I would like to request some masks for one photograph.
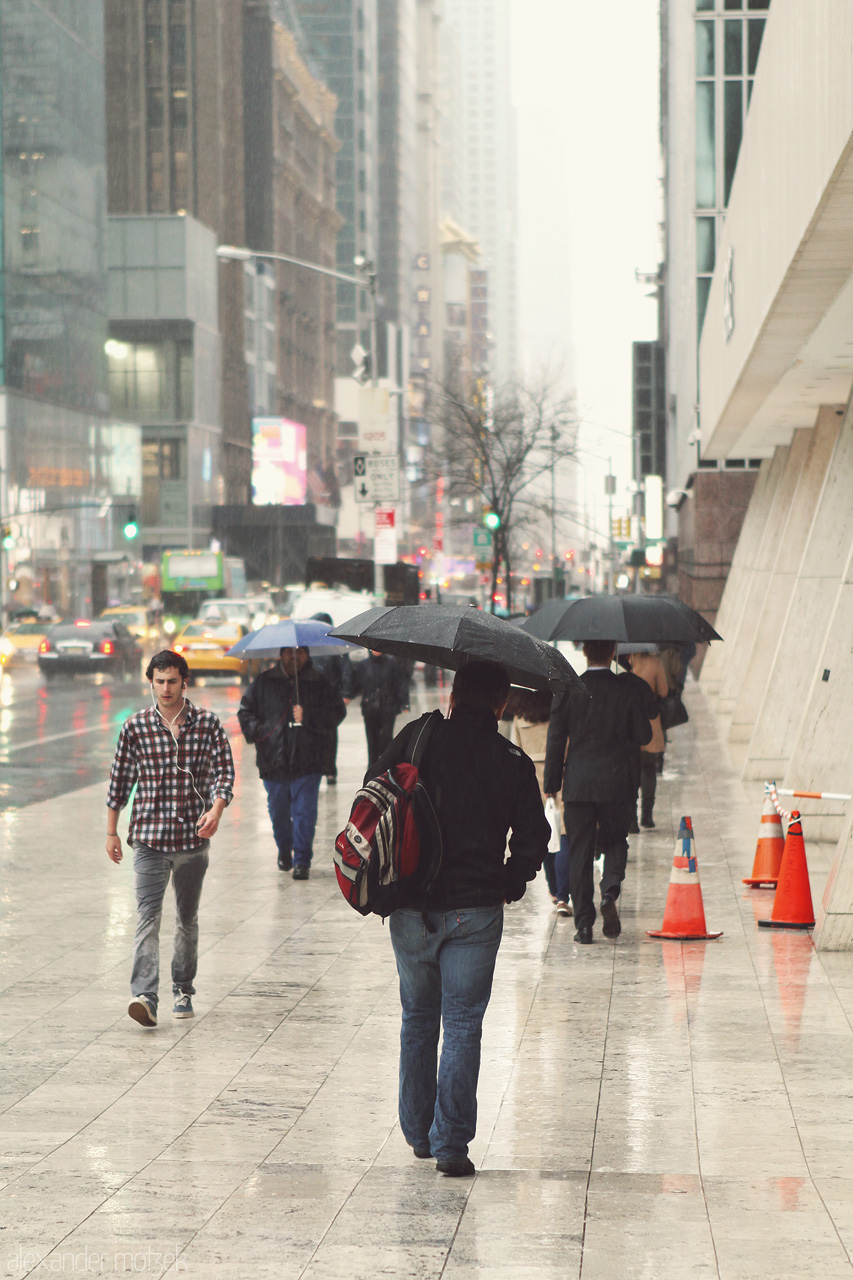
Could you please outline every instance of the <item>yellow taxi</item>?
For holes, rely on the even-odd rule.
[[[33,663],[37,662],[39,647],[51,625],[49,621],[32,618],[24,618],[12,622],[0,638],[0,669],[4,670],[13,666]]]
[[[248,632],[248,628],[241,623],[204,619],[197,619],[185,625],[171,646],[173,651],[182,655],[190,668],[190,684],[199,676],[212,676],[235,675],[247,682],[259,667],[258,663],[239,656],[233,657],[226,656],[229,649]]]
[[[124,605],[110,607],[102,611],[99,616],[103,619],[121,622],[141,644],[145,647],[151,644],[159,645],[161,638],[161,633],[156,614],[141,605]]]

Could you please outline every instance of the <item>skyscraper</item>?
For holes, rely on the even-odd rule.
[[[463,77],[464,188],[462,202],[462,226],[481,244],[483,269],[488,273],[491,340],[490,372],[498,383],[512,380],[517,374],[517,203],[514,111],[511,102],[510,0],[446,0],[446,18],[455,35]]]
[[[341,145],[336,160],[335,177],[338,211],[344,220],[337,239],[337,268],[343,272],[352,274],[354,259],[358,254],[376,265],[377,257],[376,226],[378,126],[377,11],[375,0],[295,0],[309,55],[326,84],[338,100],[334,129]],[[356,342],[370,349],[370,307],[366,291],[339,281],[337,288],[337,364],[339,375],[353,371],[349,353]]]

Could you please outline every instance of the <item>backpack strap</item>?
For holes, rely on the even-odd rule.
[[[424,717],[422,724],[408,752],[409,761],[415,768],[419,768],[429,742],[433,735],[435,724],[444,718],[440,710],[436,709]]]

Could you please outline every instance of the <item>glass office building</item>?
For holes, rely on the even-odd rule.
[[[5,403],[5,464],[0,481],[0,504],[13,541],[5,556],[4,607],[50,600],[59,610],[87,610],[92,604],[92,562],[96,555],[109,553],[113,519],[98,515],[107,498],[119,493],[132,501],[138,490],[137,470],[122,427],[115,434],[109,424],[104,345],[107,335],[106,274],[104,252],[106,197],[103,41],[103,7],[100,0],[4,0],[0,8],[2,123],[2,324],[0,392]]]
[[[338,99],[334,130],[341,145],[336,158],[336,206],[344,222],[337,239],[337,266],[340,271],[352,274],[354,257],[359,254],[376,263],[375,221],[377,192],[378,118],[377,23],[376,0],[297,0],[297,7],[306,42],[309,60],[314,62],[323,81]],[[369,350],[369,304],[365,291],[340,282],[337,287],[338,373],[351,372],[349,353],[356,340]]]

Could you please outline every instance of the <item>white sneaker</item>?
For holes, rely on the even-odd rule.
[[[143,1027],[152,1028],[157,1026],[157,1018],[156,1009],[145,996],[140,995],[132,999],[128,1007],[128,1015]]]
[[[559,916],[566,917],[571,917],[573,914],[573,909],[571,905],[564,901],[558,900],[556,904],[556,912]]]

